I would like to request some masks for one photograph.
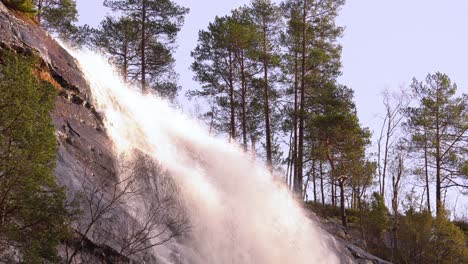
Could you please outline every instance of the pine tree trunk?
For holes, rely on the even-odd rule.
[[[337,206],[336,205],[335,198],[335,184],[332,174],[332,172],[329,173],[330,179],[331,197],[331,201],[333,207]]]
[[[427,132],[425,127],[424,131],[425,135],[424,141],[424,153],[425,171],[425,181],[427,192],[426,194],[427,198],[427,207],[429,212],[431,212],[430,197],[429,181],[428,162],[428,158],[427,151],[428,153],[427,138]]]
[[[146,59],[145,55],[146,43],[146,1],[142,0],[142,8],[141,27],[141,31],[142,29],[141,36],[141,82],[142,92],[146,94]]]
[[[436,212],[437,216],[440,216],[443,210],[441,192],[441,162],[440,140],[440,135],[439,104],[439,90],[437,90],[437,92],[436,107],[437,107],[435,115],[436,123],[436,140],[435,144],[436,150]]]
[[[340,212],[342,223],[342,224],[345,228],[349,227],[347,225],[347,218],[345,208],[345,199],[344,188],[345,178],[343,177],[341,178],[339,178],[338,181],[340,189]],[[335,173],[335,168],[334,159],[328,153],[328,159],[330,164],[331,170],[331,175],[334,175]],[[333,201],[335,200],[333,196]],[[333,183],[332,186],[334,185]]]
[[[316,179],[316,161],[314,158],[312,166],[312,175],[313,187],[313,191],[314,203],[317,203],[317,196]]]
[[[340,212],[341,216],[342,224],[345,228],[348,228],[346,212],[345,207],[345,201],[344,184],[345,180],[344,179],[340,179],[339,181],[340,191]]]
[[[287,186],[288,186],[289,188],[290,184],[289,178],[291,173],[291,169],[293,165],[292,156],[293,148],[292,144],[293,138],[293,131],[291,128],[289,142],[289,146],[287,162],[286,178],[285,181]]]
[[[128,45],[127,41],[125,41],[124,46],[123,63],[123,67],[122,65],[123,70],[122,75],[123,73],[124,82],[127,82],[128,78]]]
[[[360,197],[358,197],[358,202],[359,216],[359,220],[360,230],[361,236],[363,241],[366,241],[364,233],[363,221],[363,217],[362,202]]]
[[[325,198],[324,187],[323,178],[324,174],[323,176],[323,170],[322,165],[323,163],[321,159],[319,164],[320,176],[320,185],[321,191],[322,205],[325,205]]]
[[[267,44],[266,33],[266,29],[264,26],[263,31],[263,53],[264,59],[263,57],[264,75],[264,86],[265,104],[264,108],[265,114],[265,122],[266,144],[266,151],[267,165],[271,171],[273,169],[272,158],[272,152],[271,133],[270,118],[269,95],[268,72]]]
[[[240,55],[241,79],[242,92],[241,90],[242,104],[242,127],[243,145],[244,151],[247,151],[247,133],[246,106],[246,95],[247,97],[246,90],[246,81],[244,69],[244,56],[243,51],[240,51]]]
[[[293,126],[294,136],[293,159],[293,166],[294,164],[292,179],[293,177],[293,189],[295,193],[296,191],[296,187],[298,175],[298,154],[297,156],[298,150],[298,88],[299,84],[298,82],[299,74],[298,61],[299,61],[297,48],[295,51],[295,69],[294,92],[294,103]]]
[[[233,52],[229,51],[229,86],[230,106],[230,138],[231,142],[235,141],[236,137],[235,118],[235,101],[234,94],[233,73],[233,64],[232,53]]]
[[[298,174],[297,180],[298,184],[297,189],[297,194],[302,198],[302,190],[303,170],[303,166],[304,134],[304,124],[305,102],[305,76],[306,70],[305,72],[306,48],[306,15],[307,1],[304,1],[303,12],[303,22],[302,42],[301,75],[301,91],[300,100],[299,131],[298,154]]]

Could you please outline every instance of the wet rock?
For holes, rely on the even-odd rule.
[[[115,161],[113,155],[111,142],[105,132],[101,119],[92,106],[89,87],[74,58],[33,21],[24,21],[14,16],[0,1],[0,49],[7,49],[22,54],[36,54],[43,60],[42,64],[59,85],[60,92],[55,104],[55,109],[52,114],[58,142],[57,163],[55,172],[59,183],[66,186],[68,200],[73,200],[83,189],[83,183],[92,180],[101,182],[106,181],[110,184],[117,181],[114,166]],[[85,241],[97,257],[113,252],[113,246],[117,245],[117,234],[132,220],[124,208],[118,208],[118,213],[99,222],[88,235]],[[89,255],[91,251],[79,253]],[[83,222],[87,222],[85,213]],[[77,227],[79,223],[74,223],[73,227]],[[154,257],[147,257],[145,258],[154,259]]]

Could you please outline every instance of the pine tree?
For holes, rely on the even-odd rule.
[[[419,82],[415,78],[411,87],[415,95],[419,101],[419,106],[415,107],[408,107],[407,114],[409,119],[407,125],[412,132],[412,140],[425,141],[426,150],[435,163],[434,169],[436,180],[436,210],[438,216],[444,208],[442,196],[442,190],[446,188],[457,186],[457,187],[466,188],[467,184],[462,184],[457,180],[463,180],[462,164],[466,161],[466,145],[468,126],[468,96],[464,94],[458,97],[456,95],[457,86],[453,84],[447,75],[440,73],[436,73],[427,75],[425,82]],[[422,130],[425,134],[420,134]]]
[[[99,29],[94,33],[93,44],[98,47],[104,49],[107,53],[111,55],[116,66],[121,70],[124,80],[131,82],[137,78],[138,70],[135,66],[137,63],[139,47],[139,43],[137,39],[139,32],[137,23],[133,20],[124,17],[118,19],[110,17],[106,17],[101,23]]]
[[[304,167],[306,166],[305,157],[305,134],[306,118],[311,107],[307,101],[317,90],[328,82],[335,80],[340,73],[340,61],[341,47],[337,43],[337,38],[341,35],[342,29],[335,24],[335,20],[338,14],[338,10],[345,3],[343,1],[288,0],[283,6],[287,11],[289,22],[288,38],[294,40],[288,48],[295,54],[287,57],[294,59],[294,80],[297,97],[295,97],[295,109],[294,113],[297,132],[294,140],[297,144],[294,151],[296,155],[294,184],[295,194],[302,196],[303,188]]]
[[[345,211],[345,187],[350,184],[351,179],[356,183],[358,177],[369,177],[365,174],[359,175],[356,172],[360,171],[359,167],[366,166],[365,155],[365,149],[369,142],[370,134],[368,130],[360,126],[353,100],[353,93],[351,89],[333,84],[329,84],[318,91],[312,103],[315,107],[314,113],[310,115],[307,122],[309,130],[315,133],[306,135],[306,141],[312,141],[319,152],[323,154],[330,167],[330,182],[334,188],[339,188],[340,192],[340,209],[343,225],[347,227],[347,221]],[[335,190],[332,189],[332,203],[333,203]]]
[[[191,68],[195,73],[195,79],[203,85],[201,90],[193,90],[188,93],[189,97],[198,97],[207,98],[210,105],[210,111],[204,115],[209,118],[210,127],[220,132],[227,132],[232,142],[237,138],[236,119],[236,111],[238,105],[236,97],[237,89],[235,89],[237,81],[237,75],[235,70],[236,64],[235,52],[232,43],[232,37],[228,29],[228,17],[216,17],[214,22],[210,23],[207,30],[200,30],[199,35],[198,44],[191,54],[194,59]]]
[[[254,24],[249,19],[248,15],[249,10],[246,8],[241,8],[239,9],[233,10],[231,15],[227,21],[227,30],[229,37],[230,35],[231,46],[234,52],[235,60],[241,87],[240,92],[240,98],[239,102],[240,106],[240,119],[242,138],[242,144],[246,152],[248,148],[248,134],[250,134],[248,130],[248,116],[250,112],[248,106],[249,83],[253,76],[255,71],[251,69],[255,67],[250,56],[254,46],[257,42]]]
[[[170,0],[134,0],[130,1],[116,0],[105,0],[104,5],[111,8],[112,10],[122,12],[124,16],[138,24],[139,35],[138,40],[140,45],[139,50],[137,67],[139,71],[138,76],[143,93],[148,88],[153,88],[162,95],[168,97],[174,97],[177,92],[178,88],[176,81],[177,76],[173,70],[174,62],[172,54],[177,34],[180,30],[184,21],[184,16],[188,13],[188,9],[180,6]]]
[[[256,48],[256,53],[257,59],[263,67],[263,78],[262,82],[263,86],[265,131],[265,138],[266,158],[267,164],[272,170],[273,164],[272,160],[273,154],[272,138],[273,136],[271,118],[272,105],[274,103],[274,99],[271,95],[271,91],[274,85],[271,79],[271,68],[277,67],[279,62],[278,48],[279,46],[278,32],[280,27],[281,15],[279,7],[268,0],[253,0],[249,9],[250,19],[254,25],[256,25],[258,37]],[[273,99],[273,103],[270,101]]]
[[[202,89],[188,92],[190,96],[196,96],[205,98],[211,103],[211,110],[205,115],[211,119],[210,126],[215,126],[219,132],[229,132],[230,140],[235,140],[238,129],[244,150],[247,151],[250,138],[252,151],[255,151],[255,146],[260,134],[264,133],[260,127],[261,121],[259,114],[259,108],[262,95],[256,88],[263,88],[259,79],[254,76],[259,71],[253,56],[254,51],[253,47],[257,42],[257,33],[254,24],[249,21],[249,10],[245,8],[233,10],[231,15],[220,18],[216,18],[214,22],[209,24],[208,30],[199,32],[199,42],[192,54],[195,60],[192,67],[196,75],[195,79],[204,85]]]
[[[70,38],[73,34],[77,32],[78,28],[74,24],[78,19],[78,13],[75,0],[34,0],[37,11],[37,18],[42,27],[47,30],[53,33],[57,33],[61,37],[66,39]]]

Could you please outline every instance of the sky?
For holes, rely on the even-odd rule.
[[[342,70],[343,74],[338,80],[355,91],[355,99],[361,124],[370,128],[374,133],[374,139],[378,136],[383,118],[382,93],[384,89],[396,90],[402,87],[407,89],[413,78],[423,80],[427,74],[439,71],[447,74],[458,85],[459,93],[468,93],[468,14],[468,0],[347,0],[338,17],[337,23],[346,29],[340,41],[343,47],[342,60],[343,66]],[[182,89],[180,101],[186,109],[193,109],[193,103],[183,98],[184,92],[201,86],[193,80],[193,74],[189,68],[192,61],[190,53],[196,46],[199,30],[206,28],[209,22],[213,21],[216,15],[221,16],[229,13],[232,9],[247,4],[250,0],[175,0],[178,4],[190,8],[190,12],[186,17],[184,26],[178,36],[179,46],[175,55],[176,63],[176,70],[180,75],[180,83]],[[105,14],[111,11],[103,7],[101,1],[77,0],[81,24],[86,23],[96,27]]]
[[[390,1],[362,0],[348,0],[340,13],[337,23],[345,28],[344,36],[340,41],[343,47],[342,61],[343,67],[340,82],[355,90],[355,98],[361,123],[371,128],[375,137],[381,125],[383,109],[382,102],[382,93],[384,89],[392,89],[407,88],[414,76],[421,81],[429,73],[440,71],[449,75],[452,80],[458,84],[459,92],[468,92],[468,15],[468,0],[394,0]],[[247,4],[250,0],[175,0],[178,4],[190,8],[190,12],[186,17],[185,24],[178,36],[179,46],[175,55],[176,61],[176,70],[180,75],[180,83],[183,88],[181,95],[187,90],[201,86],[193,80],[193,74],[189,68],[192,61],[190,53],[196,45],[199,30],[206,28],[216,15],[221,16],[227,14],[234,8]],[[102,6],[102,1],[77,0],[81,24],[86,23],[94,26],[98,25],[102,18],[109,10]],[[181,102],[188,110],[190,102],[181,98]]]

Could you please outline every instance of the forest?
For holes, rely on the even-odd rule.
[[[412,79],[407,87],[383,91],[381,100],[385,110],[379,131],[372,131],[359,120],[352,87],[338,81],[342,71],[342,48],[340,41],[346,29],[336,21],[345,0],[252,0],[249,4],[232,10],[228,15],[218,16],[198,33],[198,42],[191,52],[191,69],[199,87],[182,94],[174,66],[179,33],[190,10],[172,0],[104,0],[103,5],[112,11],[97,27],[78,25],[78,13],[75,0],[1,0],[4,4],[71,45],[102,51],[117,68],[125,81],[139,87],[143,93],[154,93],[177,104],[176,100],[180,95],[203,103],[199,115],[212,135],[219,135],[238,145],[250,156],[263,162],[279,181],[283,182],[305,209],[342,226],[345,233],[370,253],[394,263],[468,263],[468,213],[453,214],[454,205],[445,203],[448,195],[458,195],[466,203],[468,192],[468,99],[467,88],[457,87],[456,82],[443,72],[428,73],[425,79]],[[25,65],[11,54],[0,53],[0,110],[0,131],[0,216],[0,235],[25,246],[26,253],[37,259],[38,264],[43,259],[55,261],[56,253],[50,253],[57,244],[71,236],[63,224],[74,217],[65,203],[64,192],[52,180],[54,137],[46,113],[52,109],[51,88],[30,75],[14,76],[10,67],[30,68],[37,64],[31,56]],[[26,227],[37,219],[48,223],[35,237],[25,240],[21,221]],[[8,88],[12,81],[25,82],[24,101],[8,104],[14,94]],[[37,215],[26,208],[31,204],[61,217],[50,217],[49,213]],[[42,198],[39,186],[44,186],[52,194]],[[23,162],[21,155],[29,155],[27,166],[18,166],[18,162]],[[40,119],[32,120],[33,112],[40,112]],[[24,146],[27,137],[35,139]],[[41,90],[44,94],[38,94],[34,87]],[[21,107],[21,117],[15,116]],[[22,177],[23,173],[34,177]]]

